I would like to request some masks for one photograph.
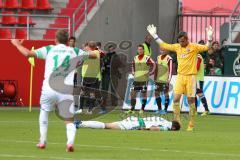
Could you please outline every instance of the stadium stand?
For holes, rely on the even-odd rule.
[[[37,0],[36,9],[39,10],[52,10],[53,8],[49,1],[50,0]]]
[[[23,9],[32,10],[36,8],[34,2],[34,0],[22,0],[21,3],[21,8]]]
[[[12,11],[6,11],[1,13],[3,14],[2,19],[2,20],[1,24],[6,25],[13,25],[17,24],[17,20],[15,16],[14,15],[10,15],[10,14],[14,14],[14,12]]]
[[[17,28],[15,32],[15,39],[27,39],[27,30],[26,29],[18,28]]]
[[[78,28],[83,21],[84,19],[84,12],[86,8],[84,1],[85,0],[69,0],[69,2],[66,7],[61,9],[60,13],[57,15],[65,15],[71,17],[73,17],[73,14],[76,14],[76,18],[77,16],[79,20],[80,19],[77,24],[76,24],[74,29]],[[60,28],[65,28],[67,27],[69,22],[68,21],[67,19],[60,18],[56,18],[54,23],[49,25],[50,28],[56,28],[62,27]],[[87,13],[89,13],[96,4],[97,1],[95,0],[87,0]],[[56,30],[47,30],[45,36],[44,34],[44,39],[53,39],[55,34]]]
[[[19,1],[17,0],[5,0],[5,8],[8,9],[19,9]]]
[[[4,1],[0,0],[0,9],[2,9],[4,7],[3,2]]]
[[[10,29],[8,28],[0,28],[0,39],[11,39],[12,37],[12,33]]]
[[[20,12],[17,14],[21,15],[25,15],[23,16],[19,16],[18,19],[18,25],[27,25],[28,24],[27,20],[28,22],[27,17],[30,13],[26,12]],[[29,17],[29,25],[32,26],[36,24],[36,23],[33,22],[32,17]]]
[[[74,28],[76,30],[80,25],[83,21],[85,17],[85,13],[89,13],[96,3],[96,0],[64,0],[60,2],[57,0],[48,1],[50,0],[0,0],[0,16],[1,18],[0,25],[6,27],[8,25],[12,32],[12,35],[14,35],[16,29],[24,26],[28,27],[28,16],[29,18],[29,31],[28,33],[39,39],[54,39],[55,34],[56,30],[61,28],[64,29],[69,29],[73,27],[72,21],[70,25],[70,20],[74,14],[78,17],[77,22]],[[21,32],[16,30],[16,34],[18,37],[19,33],[22,33],[20,37],[29,37],[24,35],[26,34],[22,29]],[[72,28],[70,33],[73,33]]]

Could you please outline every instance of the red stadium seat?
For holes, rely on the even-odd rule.
[[[3,15],[6,14],[14,14],[14,12],[9,11],[7,12],[2,12],[3,16],[2,15],[2,20],[1,24],[8,25],[13,25],[17,24],[16,17],[12,15],[11,16],[9,15]]]
[[[50,0],[37,0],[37,2],[36,9],[41,10],[52,10],[53,9],[49,1]]]
[[[0,9],[4,8],[3,1],[4,0],[0,0]]]
[[[31,13],[25,12],[20,12],[19,15],[26,15],[26,16],[19,16],[18,19],[18,24],[21,25],[27,25],[27,14],[28,15]],[[33,24],[32,18],[33,17],[29,17],[29,25],[31,25],[31,26],[36,24],[34,22]]]
[[[27,39],[27,30],[25,29],[17,28],[15,34],[15,39]]]
[[[21,8],[24,9],[35,9],[36,8],[34,2],[34,0],[22,0],[21,3]]]
[[[10,29],[8,28],[0,28],[0,39],[11,39],[12,38],[12,34]]]
[[[18,9],[19,8],[19,4],[18,0],[5,0],[5,8],[10,9]]]

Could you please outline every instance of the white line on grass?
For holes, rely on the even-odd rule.
[[[39,123],[39,121],[32,121],[24,120],[26,121],[20,120],[15,120],[13,121],[0,121],[0,123],[16,123],[14,124],[23,123],[27,123],[25,124],[34,123]],[[63,124],[63,121],[59,121],[61,120],[57,121],[49,121],[49,123],[61,123],[62,122]]]
[[[164,149],[160,149],[144,148],[140,147],[142,148],[120,147],[113,146],[99,145],[93,145],[77,144],[74,146],[85,147],[94,148],[98,148],[103,149],[103,148],[111,150],[115,149],[118,150],[120,149],[125,150],[142,151],[146,151],[163,152],[181,153],[191,154],[204,155],[209,155],[222,157],[223,156],[236,157],[240,157],[240,154],[223,153],[207,152],[188,151],[180,150]],[[31,143],[35,144],[37,142],[32,141],[28,141],[14,140],[0,140],[0,142],[20,143]],[[65,145],[65,143],[51,142],[47,144],[58,145]]]
[[[37,158],[44,159],[48,159],[63,160],[74,160],[71,158],[57,157],[44,157],[40,156],[26,155],[11,154],[1,154],[0,152],[0,157],[11,158],[32,158],[36,159]]]

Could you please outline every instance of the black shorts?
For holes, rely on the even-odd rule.
[[[155,85],[156,88],[155,91],[164,92],[169,92],[169,84],[167,83],[160,83],[156,82]]]
[[[133,85],[133,90],[137,91],[141,91],[142,92],[147,91],[147,86],[148,82],[138,82],[134,81],[132,85]]]
[[[203,93],[203,89],[204,81],[198,81],[197,84],[197,89],[196,93],[198,94],[199,93]]]
[[[97,78],[90,78],[86,77],[88,78],[83,78],[82,81],[82,86],[87,87],[89,88],[83,88],[82,90],[84,91],[91,92],[91,89],[99,89],[100,83],[99,79]]]

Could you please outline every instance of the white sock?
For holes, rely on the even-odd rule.
[[[103,122],[95,121],[82,121],[81,127],[86,128],[100,129],[104,129],[105,128],[105,124]]]
[[[40,143],[45,143],[47,141],[47,137],[48,123],[48,118],[49,112],[41,109],[40,111],[39,120],[40,137]]]
[[[72,123],[68,123],[67,125],[66,123],[66,127],[67,139],[67,144],[69,144],[73,145],[74,143],[76,132],[76,128],[74,124]]]

